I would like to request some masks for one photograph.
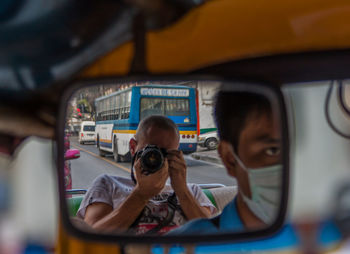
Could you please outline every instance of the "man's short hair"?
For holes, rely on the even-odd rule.
[[[141,136],[146,134],[148,129],[153,126],[155,126],[158,128],[169,131],[174,131],[177,135],[178,138],[180,138],[178,128],[176,124],[170,119],[164,116],[160,115],[153,115],[147,117],[140,121],[135,136],[136,140],[140,140]],[[136,179],[133,168],[131,170],[131,177],[132,181],[136,184]],[[132,164],[133,165],[134,158],[133,157]]]
[[[239,139],[241,132],[245,126],[246,122],[249,117],[253,117],[262,114],[266,114],[270,116],[272,112],[271,104],[267,98],[261,95],[244,92],[229,92],[219,91],[216,96],[215,101],[215,106],[214,111],[215,121],[218,129],[218,133],[221,140],[225,140],[230,142],[233,146],[234,150],[237,151],[239,143]]]
[[[141,136],[145,134],[150,127],[155,126],[160,129],[170,131],[175,131],[175,132],[179,138],[179,133],[177,125],[170,119],[168,117],[160,115],[153,115],[145,118],[139,123],[136,134],[135,135],[136,140],[139,140]]]

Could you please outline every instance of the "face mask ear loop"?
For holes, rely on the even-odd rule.
[[[235,152],[231,144],[231,151],[235,159],[241,168],[249,175],[249,171],[242,161],[241,161],[239,157]],[[241,191],[241,195],[246,198],[249,199],[247,195],[242,192],[244,191]],[[250,184],[251,186],[250,180],[249,183],[249,187],[252,194],[252,190]]]
[[[231,151],[235,159],[238,163],[241,168],[242,168],[248,173],[249,171],[242,161],[241,161],[239,157],[235,152],[231,144]]]

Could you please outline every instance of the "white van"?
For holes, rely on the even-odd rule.
[[[91,142],[95,143],[95,122],[91,121],[83,121],[81,124],[79,135],[79,142],[80,144],[84,144],[86,142]]]

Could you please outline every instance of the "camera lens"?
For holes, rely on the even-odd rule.
[[[164,158],[164,157],[160,149],[158,148],[151,147],[149,148],[145,147],[147,148],[143,151],[141,158],[141,162],[143,169],[149,173],[153,173],[157,171],[163,166]]]

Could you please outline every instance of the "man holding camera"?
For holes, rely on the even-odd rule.
[[[176,124],[167,117],[157,115],[147,117],[140,122],[134,139],[130,140],[130,151],[133,157],[131,173],[131,179],[117,176],[102,175],[96,179],[86,194],[77,214],[78,217],[83,218],[85,222],[94,228],[103,231],[129,231],[137,234],[152,233],[161,234],[179,226],[192,219],[208,217],[214,213],[216,209],[202,191],[198,185],[186,183],[186,164],[182,152],[177,150],[179,146],[179,134]],[[170,178],[170,185],[165,182]]]

